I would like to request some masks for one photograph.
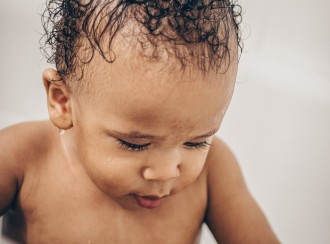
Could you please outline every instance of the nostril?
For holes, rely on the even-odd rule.
[[[181,169],[181,164],[178,164],[177,166],[177,170],[180,175]]]

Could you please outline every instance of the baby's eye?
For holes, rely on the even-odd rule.
[[[151,143],[144,144],[140,145],[141,144],[136,144],[125,141],[121,139],[118,139],[118,141],[120,145],[120,147],[121,147],[125,150],[131,151],[135,151],[140,152],[146,150]]]
[[[196,142],[198,143],[188,142],[184,143],[185,146],[192,149],[205,149],[211,145],[212,144],[207,143],[209,142],[204,141],[202,142]]]

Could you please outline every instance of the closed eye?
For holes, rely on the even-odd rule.
[[[140,152],[146,150],[151,143],[143,144],[136,144],[125,141],[121,139],[118,139],[118,141],[120,145],[120,147],[124,149],[125,150],[131,151],[135,151]]]
[[[202,142],[196,142],[198,143],[188,142],[184,143],[185,146],[191,149],[204,149],[208,148],[211,144],[207,143],[209,142],[204,141]]]
[[[147,150],[151,143],[143,144],[137,144],[125,141],[121,139],[118,139],[121,149],[122,147],[124,150],[131,151],[135,151],[139,152]],[[205,141],[202,142],[198,142],[196,143],[192,142],[188,142],[184,143],[184,147],[185,146],[189,149],[205,149],[212,145]]]

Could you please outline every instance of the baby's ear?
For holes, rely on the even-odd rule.
[[[72,121],[70,93],[68,87],[65,83],[61,78],[57,71],[53,69],[46,69],[43,73],[43,80],[44,86],[46,90],[47,95],[48,107],[50,119],[57,128],[65,130],[72,127]]]

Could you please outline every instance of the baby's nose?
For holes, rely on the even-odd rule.
[[[159,165],[155,165],[144,168],[142,172],[142,175],[145,180],[149,180],[166,181],[176,178],[180,176],[180,172],[179,165],[175,163],[169,163],[171,164]]]

